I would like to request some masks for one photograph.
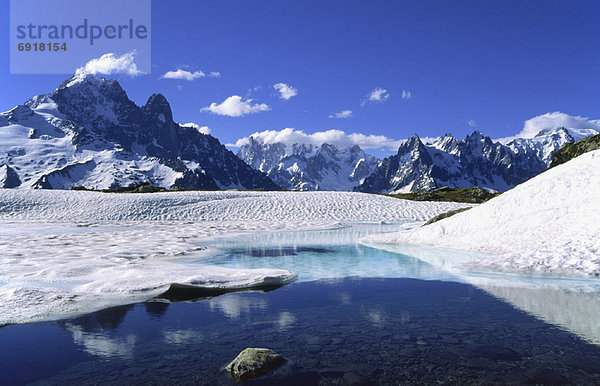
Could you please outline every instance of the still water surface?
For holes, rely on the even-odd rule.
[[[63,321],[0,327],[0,384],[168,384],[236,384],[221,368],[245,347],[269,347],[289,359],[284,365],[253,384],[431,384],[437,382],[452,384],[551,383],[600,384],[600,350],[597,344],[598,316],[595,308],[598,297],[593,284],[522,277],[518,279],[461,275],[412,257],[362,246],[355,240],[369,233],[398,229],[401,225],[356,225],[348,228],[331,230],[261,234],[216,240],[212,245],[223,252],[202,262],[234,267],[271,267],[291,269],[299,274],[298,282],[267,293],[235,293],[188,303],[168,303],[154,301],[109,309]]]

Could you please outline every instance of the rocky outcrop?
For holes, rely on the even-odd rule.
[[[232,361],[225,368],[230,374],[235,379],[239,382],[243,382],[258,378],[273,369],[279,366],[285,362],[285,358],[271,350],[266,348],[246,348]]]
[[[567,143],[559,150],[554,154],[551,162],[549,168],[551,168],[564,163],[587,152],[600,149],[600,134],[585,138],[577,142],[573,143]]]

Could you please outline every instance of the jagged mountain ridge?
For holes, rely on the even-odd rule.
[[[239,157],[256,170],[264,172],[275,182],[284,189],[305,191],[310,190],[327,190],[348,191],[362,183],[366,177],[374,171],[379,161],[376,157],[365,153],[359,146],[341,147],[326,143],[318,145],[296,143],[289,146],[281,142],[275,143],[264,143],[261,139],[250,136],[247,144],[241,146],[237,153]]]
[[[145,182],[166,188],[215,189],[228,189],[232,188],[278,190],[278,186],[264,174],[253,170],[211,135],[200,133],[195,127],[183,126],[174,121],[169,103],[161,94],[153,94],[141,108],[132,102],[116,80],[109,80],[88,74],[74,76],[64,82],[52,93],[37,96],[5,113],[0,114],[0,187],[21,187],[67,189],[74,186],[101,189],[135,185]]]
[[[593,134],[596,130],[577,130],[561,128],[543,130],[532,138],[512,138],[504,144],[493,140],[476,131],[462,140],[458,140],[449,134],[424,144],[417,134],[400,146],[396,154],[381,161],[377,169],[354,190],[373,193],[401,193],[436,189],[445,186],[459,188],[479,186],[492,191],[505,191],[533,177],[546,169],[554,153],[566,143],[574,142],[579,138]]]

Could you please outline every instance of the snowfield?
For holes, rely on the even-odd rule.
[[[466,205],[453,203],[414,202],[369,194],[338,192],[251,192],[233,191],[211,192],[176,192],[145,194],[109,194],[93,192],[49,190],[0,189],[0,306],[0,325],[62,318],[117,305],[146,300],[163,293],[174,283],[213,288],[239,289],[290,283],[296,277],[292,271],[273,269],[240,270],[199,264],[198,260],[214,252],[204,245],[212,237],[259,231],[274,231],[338,226],[346,222],[421,222],[443,212]]]
[[[434,252],[423,258],[442,265],[447,269],[515,272],[522,273],[547,273],[555,275],[600,276],[600,151],[592,151],[543,173],[505,193],[477,207],[425,227],[395,233],[370,236],[363,240],[368,244],[399,252],[405,249],[411,249],[411,244],[464,250],[487,254],[484,256],[455,253],[456,260],[452,256],[435,261]]]

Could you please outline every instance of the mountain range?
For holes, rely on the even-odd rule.
[[[0,188],[19,188],[69,189],[75,187],[94,189],[109,189],[134,186],[144,183],[169,189],[193,189],[330,190],[384,193],[430,190],[446,186],[459,188],[479,186],[491,191],[505,191],[544,171],[551,162],[553,154],[564,145],[598,133],[595,129],[554,128],[542,130],[532,138],[509,138],[494,140],[476,131],[459,141],[450,134],[425,141],[415,135],[403,143],[395,154],[382,160],[366,153],[358,146],[337,146],[333,144],[266,142],[260,136],[250,135],[235,155],[214,137],[192,124],[183,125],[174,121],[169,102],[160,94],[153,94],[142,107],[130,100],[117,81],[88,74],[76,74],[65,81],[52,93],[39,95],[0,115]]]
[[[201,132],[192,125],[182,125],[174,122],[169,102],[160,94],[153,94],[141,108],[132,102],[116,80],[109,80],[89,74],[80,74],[67,79],[51,94],[38,95],[7,112],[0,114],[0,187],[20,187],[66,189],[79,186],[91,189],[104,189],[148,183],[165,188],[204,189],[252,189],[279,190],[278,186],[264,174],[253,169],[237,157],[215,138]]]
[[[291,145],[287,145],[281,142],[273,143],[265,143],[261,139],[250,136],[247,143],[239,148],[237,155],[255,169],[265,173],[282,188],[289,190],[331,190],[346,191],[351,190],[362,183],[375,169],[379,161],[376,157],[366,154],[359,146],[341,147],[326,143],[319,145],[297,143]]]
[[[562,127],[542,130],[532,138],[511,138],[500,141],[495,141],[476,131],[459,141],[449,134],[424,143],[417,134],[400,146],[397,153],[381,161],[375,171],[359,186],[354,189],[362,192],[381,193],[403,193],[415,191],[431,190],[442,187],[463,188],[477,186],[493,191],[505,191],[533,177],[547,169],[554,153],[567,143],[571,143],[598,132],[592,129],[569,129]]]

